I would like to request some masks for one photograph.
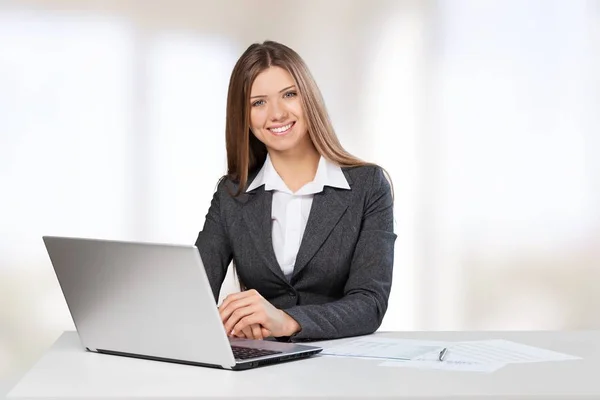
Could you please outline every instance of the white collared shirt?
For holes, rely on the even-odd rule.
[[[287,186],[275,170],[269,156],[267,155],[264,165],[246,191],[250,191],[264,185],[266,191],[273,191],[271,216],[272,224],[272,244],[278,263],[287,279],[291,279],[297,255],[307,223],[314,195],[323,191],[324,185],[344,189],[351,189],[340,167],[330,162],[323,157],[320,158],[314,180],[306,184],[294,193]]]

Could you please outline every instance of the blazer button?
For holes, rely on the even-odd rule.
[[[296,297],[296,296],[295,292],[291,291],[288,292],[288,293],[290,297]]]

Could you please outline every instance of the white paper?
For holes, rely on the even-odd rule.
[[[581,359],[578,357],[504,340],[485,340],[483,341],[476,341],[452,343],[447,343],[448,350],[443,361],[439,361],[438,355],[431,353],[426,354],[408,361],[384,362],[379,366],[396,367],[408,367],[424,369],[491,373],[508,364],[571,360]]]
[[[526,345],[505,340],[484,340],[482,341],[461,342],[454,344],[448,344],[448,351],[445,360],[458,362],[457,361],[477,363],[483,364],[488,363],[524,363],[554,361],[581,359],[577,357],[539,348]],[[430,354],[419,359],[431,361],[434,360]]]
[[[455,361],[446,359],[441,362],[437,360],[433,361],[420,360],[400,361],[387,361],[380,364],[378,366],[391,367],[406,367],[422,369],[440,370],[453,371],[472,372],[491,373],[505,366],[503,363],[481,363],[465,361]]]
[[[402,360],[410,360],[430,354],[438,355],[444,345],[443,343],[404,339],[392,339],[384,338],[366,337],[342,344],[326,348],[320,353],[323,355],[379,359]]]
[[[388,367],[404,367],[435,370],[490,373],[512,363],[525,363],[570,360],[580,359],[580,357],[569,355],[505,340],[485,340],[479,341],[457,342],[424,341],[420,340],[366,337],[349,342],[325,348],[321,354],[331,356],[338,356],[356,358],[384,359],[387,361],[378,365]],[[443,362],[438,359],[440,350],[446,347],[448,349]]]

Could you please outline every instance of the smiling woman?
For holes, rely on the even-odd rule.
[[[232,336],[260,339],[270,336],[295,340],[324,339],[372,333],[379,327],[386,312],[392,280],[395,235],[393,231],[393,203],[391,190],[382,168],[354,157],[343,149],[333,129],[318,88],[304,62],[295,51],[279,43],[269,41],[251,45],[236,63],[231,76],[227,101],[226,138],[228,173],[220,181],[196,244],[202,257],[216,300],[229,263],[233,261],[243,286],[249,290],[227,296],[219,308],[225,330]]]
[[[288,153],[292,151],[298,153],[305,150],[310,141],[304,121],[301,103],[297,95],[297,90],[292,77],[287,71],[279,67],[270,67],[257,76],[252,86],[251,99],[251,128],[254,135],[267,146],[267,150]],[[268,95],[256,94],[258,93],[271,93]],[[299,147],[300,141],[304,148]],[[287,140],[281,140],[277,138],[284,138]]]
[[[291,171],[280,171],[287,175],[282,177],[291,190],[295,192],[314,177],[318,160],[320,156],[313,144],[307,130],[297,89],[291,74],[282,68],[273,66],[260,73],[256,78],[252,86],[251,93],[250,129],[255,137],[265,145],[272,161],[278,164],[281,159],[299,159],[312,158],[314,168]],[[269,95],[257,94],[255,93],[269,93]],[[297,174],[302,171],[306,173]]]

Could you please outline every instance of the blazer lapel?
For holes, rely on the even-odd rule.
[[[272,193],[264,190],[264,185],[248,193],[249,198],[243,209],[243,216],[248,226],[249,233],[258,251],[262,257],[266,265],[281,279],[287,283],[287,281],[279,265],[274,252],[272,244],[272,226],[271,221]]]
[[[350,203],[352,192],[351,190],[333,188],[325,186],[321,192],[314,195],[311,209],[294,268],[293,276],[297,275],[313,257],[325,241],[333,229],[337,224]]]

